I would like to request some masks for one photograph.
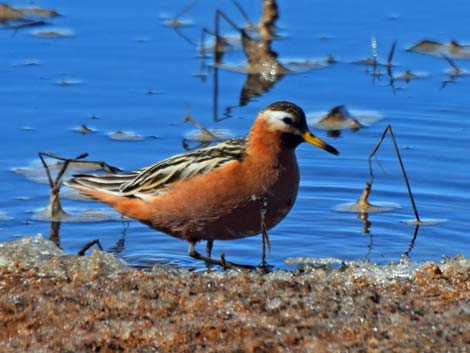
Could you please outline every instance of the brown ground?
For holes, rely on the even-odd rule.
[[[21,257],[15,249],[7,249],[0,244],[0,352],[7,352],[470,352],[470,260],[459,257],[442,264],[427,263],[407,277],[398,271],[384,271],[378,274],[383,268],[351,265],[342,269],[308,267],[290,272],[278,271],[270,274],[225,272],[197,273],[160,266],[148,272],[127,269],[108,255],[97,252],[81,258],[52,254],[46,251],[37,259],[27,264],[26,257],[35,258],[30,252]]]

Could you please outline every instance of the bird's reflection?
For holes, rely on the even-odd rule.
[[[271,89],[289,70],[279,62],[277,53],[272,50],[272,41],[276,38],[275,29],[276,31],[275,23],[279,15],[278,9],[276,1],[263,1],[263,12],[259,22],[256,26],[251,25],[251,21],[247,21],[249,25],[249,29],[241,28],[234,23],[226,14],[218,9],[215,14],[215,29],[214,33],[204,29],[204,33],[212,34],[215,39],[215,44],[209,50],[213,52],[213,78],[214,80],[213,85],[214,89],[213,98],[213,116],[215,121],[219,121],[229,116],[228,112],[234,107],[227,107],[221,118],[218,113],[218,85],[219,73],[219,68],[231,69],[223,64],[223,57],[225,52],[230,46],[229,41],[225,39],[220,35],[221,21],[222,19],[239,33],[242,47],[247,61],[246,66],[240,70],[248,75],[241,90],[239,99],[238,106],[243,106],[256,97],[260,96]],[[206,59],[204,41],[200,45],[203,52],[201,58]],[[239,4],[234,2],[237,6],[243,12],[246,19],[248,18]],[[201,72],[203,72],[203,66],[201,66]]]
[[[248,74],[240,95],[240,106],[246,105],[252,98],[260,96],[271,89],[275,83],[282,79],[289,71],[278,61],[276,52],[271,49],[272,41],[271,37],[266,37],[270,39],[255,39],[251,37],[244,31],[241,32],[243,49],[247,59],[247,72]]]

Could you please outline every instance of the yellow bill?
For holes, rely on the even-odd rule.
[[[332,154],[338,155],[339,153],[334,147],[328,144],[322,140],[318,137],[312,134],[311,132],[307,131],[302,136],[304,140],[305,141],[311,144],[321,148]]]

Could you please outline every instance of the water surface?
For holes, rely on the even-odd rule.
[[[35,220],[33,211],[47,206],[49,187],[12,171],[19,167],[37,166],[37,152],[45,150],[69,158],[88,151],[89,159],[102,160],[126,170],[136,169],[185,150],[181,141],[195,129],[181,120],[188,111],[208,129],[222,129],[232,136],[245,136],[258,110],[275,100],[290,100],[301,106],[312,118],[340,104],[353,112],[372,112],[381,118],[356,132],[346,129],[337,137],[328,137],[327,131],[311,127],[313,131],[341,151],[339,158],[305,144],[297,152],[302,176],[298,200],[288,217],[270,232],[272,247],[268,262],[278,267],[286,267],[285,258],[308,257],[332,257],[345,260],[366,260],[378,263],[398,261],[405,252],[416,261],[436,260],[461,253],[469,257],[470,171],[470,100],[470,77],[462,76],[444,85],[450,65],[441,57],[407,52],[406,48],[424,39],[446,43],[453,39],[463,44],[470,43],[470,32],[466,24],[470,3],[458,0],[451,6],[442,1],[430,1],[425,4],[397,1],[386,3],[362,0],[353,4],[347,1],[280,1],[278,26],[282,37],[271,45],[283,63],[320,61],[332,54],[338,63],[285,76],[268,90],[239,107],[239,97],[247,75],[233,70],[219,70],[218,75],[218,111],[214,120],[214,68],[205,67],[206,80],[200,78],[199,36],[201,27],[212,28],[215,8],[220,7],[241,27],[245,22],[231,2],[197,2],[183,17],[193,25],[179,28],[180,34],[162,23],[161,15],[174,16],[188,3],[182,2],[142,2],[137,6],[122,2],[73,2],[43,1],[34,5],[56,9],[62,16],[50,19],[51,26],[40,30],[63,30],[69,35],[60,39],[34,36],[38,28],[0,31],[2,53],[0,60],[1,143],[0,156],[1,164],[0,241],[8,241],[25,234],[49,234],[49,222]],[[134,222],[110,220],[90,223],[74,222],[63,223],[60,230],[60,245],[66,252],[75,253],[89,240],[98,238],[105,249],[115,251],[122,260],[133,265],[149,265],[159,262],[202,267],[186,255],[187,244]],[[445,223],[416,229],[407,223],[414,215],[391,142],[388,136],[378,154],[380,166],[374,162],[375,180],[369,201],[398,203],[401,207],[391,212],[369,214],[368,226],[353,213],[337,212],[335,206],[358,199],[369,176],[367,158],[388,123],[393,127],[421,217],[427,219],[446,219]],[[373,77],[370,67],[351,63],[372,55],[371,40],[375,37],[379,62],[384,62],[393,42],[397,41],[393,72],[397,76],[409,69],[424,76],[412,81],[396,80],[392,89],[385,67],[379,67],[383,75]],[[214,252],[224,251],[228,260],[254,264],[259,263],[261,238],[254,237],[230,242],[216,242]],[[95,203],[64,199],[62,206],[71,213],[103,207]],[[222,63],[238,67],[244,64],[244,54],[236,47],[225,55]],[[244,1],[243,5],[254,22],[260,17],[261,3]],[[126,131],[142,137],[132,141],[114,140],[108,136],[117,131]],[[73,131],[83,124],[96,131],[87,135]],[[470,61],[454,59],[462,70],[470,70]],[[228,25],[222,25],[224,34],[237,35]]]

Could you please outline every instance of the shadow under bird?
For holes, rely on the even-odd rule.
[[[296,200],[299,184],[299,170],[295,153],[296,147],[304,141],[337,155],[338,151],[311,133],[308,129],[304,112],[301,108],[291,102],[279,101],[271,104],[259,112],[247,137],[228,140],[212,146],[174,156],[136,171],[122,174],[109,174],[75,175],[67,184],[92,198],[109,205],[121,214],[136,219],[152,228],[189,242],[189,255],[199,259],[204,258],[194,249],[197,241],[206,240],[211,245],[214,240],[229,240],[261,234],[278,224],[288,213]]]

